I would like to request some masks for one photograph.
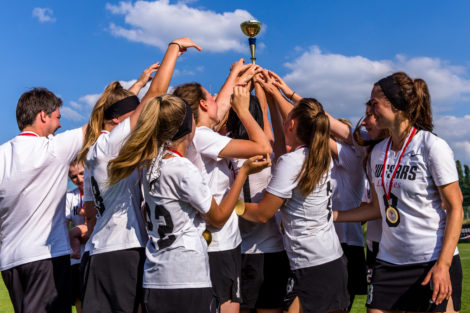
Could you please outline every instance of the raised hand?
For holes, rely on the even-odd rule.
[[[199,51],[203,50],[202,49],[199,45],[193,42],[190,38],[186,37],[182,37],[174,40],[169,44],[174,44],[179,46],[179,54],[177,55],[180,55],[187,51],[187,49],[193,47]]]
[[[270,158],[268,153],[265,157],[261,155],[255,156],[250,158],[245,161],[242,167],[242,169],[246,171],[247,175],[249,175],[257,173],[261,171],[266,168],[271,166],[271,163]]]
[[[139,78],[129,89],[129,91],[130,91],[136,95],[137,95],[142,88],[151,80],[153,79],[152,74],[156,72],[160,66],[160,62],[156,62],[143,71]]]
[[[276,87],[280,89],[287,98],[291,99],[294,93],[290,87],[275,73],[271,71],[268,71],[268,74],[271,79],[272,77],[272,82]]]
[[[240,86],[235,86],[233,90],[233,92],[231,100],[231,105],[237,114],[237,115],[241,112],[249,112],[250,94],[248,88]]]

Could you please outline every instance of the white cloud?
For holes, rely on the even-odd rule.
[[[125,26],[121,26],[111,23],[109,29],[115,36],[127,38],[129,40],[144,43],[165,50],[169,42],[174,39],[185,36],[190,38],[205,50],[214,52],[237,51],[244,51],[246,47],[246,38],[240,30],[240,23],[254,18],[249,12],[239,9],[232,12],[215,13],[214,11],[192,8],[186,4],[192,1],[179,2],[171,5],[168,0],[152,1],[138,1],[133,4],[128,2],[121,2],[117,5],[106,3],[106,9],[114,15],[124,15]]]
[[[436,134],[446,140],[451,147],[455,154],[455,158],[460,160],[466,164],[470,164],[470,115],[466,115],[462,117],[450,116],[449,114],[444,116],[440,116],[435,119],[435,130]]]
[[[438,112],[452,111],[451,105],[458,102],[470,100],[470,80],[466,78],[466,71],[464,67],[453,66],[437,58],[421,57],[408,58],[398,54],[394,60],[373,60],[360,56],[348,56],[323,52],[316,46],[311,48],[293,61],[285,64],[290,71],[283,79],[298,93],[304,96],[315,97],[333,113],[345,116],[357,115],[358,110],[362,111],[364,102],[369,98],[373,83],[385,76],[397,71],[405,71],[413,78],[418,77],[422,78],[428,83],[434,110]]]
[[[69,120],[76,121],[81,121],[85,119],[85,118],[76,107],[72,108],[67,106],[65,106],[60,109],[60,110],[62,117],[63,117]]]
[[[53,17],[53,10],[49,8],[42,8],[36,7],[38,8],[34,8],[32,12],[32,16],[37,18],[39,22],[43,23],[46,22],[50,22],[52,23],[56,21],[56,19],[57,18]]]

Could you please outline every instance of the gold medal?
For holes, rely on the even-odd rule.
[[[238,216],[242,216],[245,212],[245,205],[244,201],[240,200],[237,200],[237,201],[234,208],[235,211]]]
[[[208,246],[209,246],[212,240],[212,236],[210,231],[206,229],[203,233],[202,235],[203,237],[206,241]]]
[[[386,210],[386,216],[387,224],[392,227],[398,226],[399,220],[400,219],[398,210],[392,206],[390,205],[389,205]]]

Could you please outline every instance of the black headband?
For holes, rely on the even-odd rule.
[[[104,119],[106,120],[110,120],[114,118],[116,118],[136,109],[140,102],[137,96],[129,96],[119,101],[114,103],[108,108],[104,111]]]
[[[401,110],[406,110],[408,106],[403,97],[399,86],[396,82],[392,75],[379,80],[376,84],[380,86],[383,92],[386,97],[396,109]]]
[[[191,133],[192,129],[192,122],[193,118],[192,110],[189,104],[184,100],[183,101],[186,106],[186,111],[185,116],[177,132],[173,138],[172,137],[172,141],[179,139],[188,134]]]

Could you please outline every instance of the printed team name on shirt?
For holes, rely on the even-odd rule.
[[[413,166],[405,165],[399,165],[397,171],[395,175],[395,179],[404,180],[414,181],[417,176],[418,166],[414,165]],[[375,164],[375,170],[374,174],[376,178],[381,177],[383,166],[383,164]],[[386,176],[389,180],[394,170],[395,166],[394,164],[387,164]],[[400,188],[400,183],[398,182],[394,182],[393,188]],[[379,179],[377,182],[377,186],[381,186],[381,182]]]

